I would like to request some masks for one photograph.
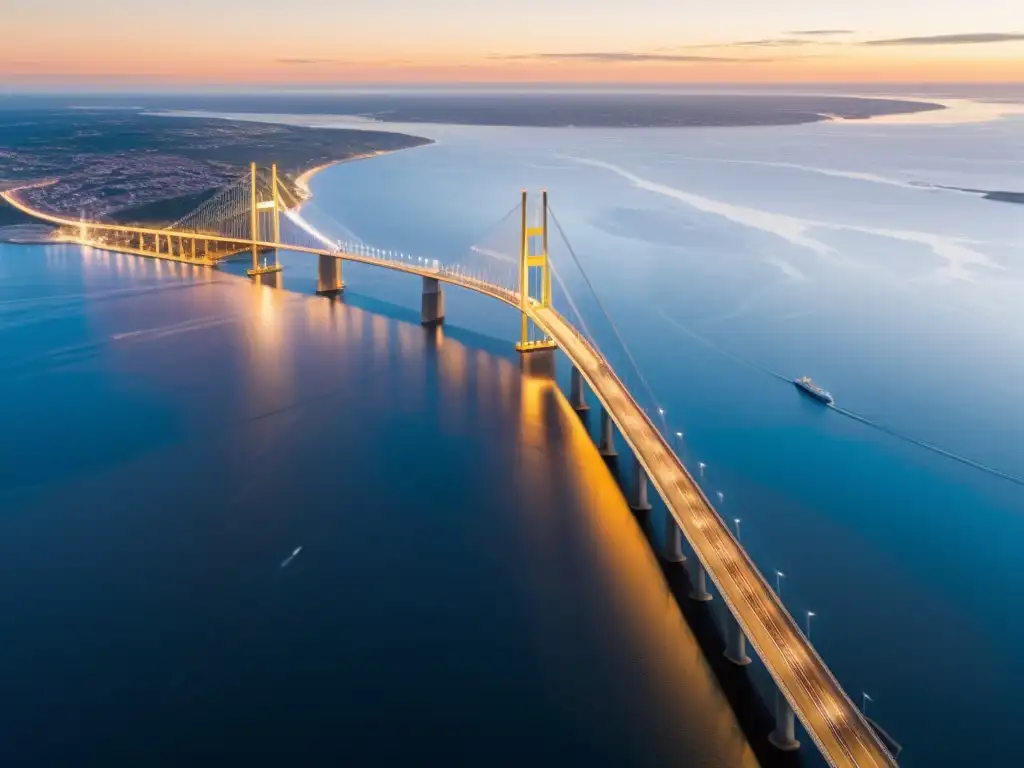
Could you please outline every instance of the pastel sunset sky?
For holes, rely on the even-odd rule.
[[[320,86],[389,83],[585,82],[618,83],[1024,82],[1024,3],[1005,0],[528,0],[164,0],[3,0],[0,15],[0,85],[18,87],[184,85],[297,85]]]

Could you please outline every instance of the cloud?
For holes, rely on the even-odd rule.
[[[744,41],[728,44],[724,44],[724,47],[730,46],[747,47],[779,47],[800,46],[816,44],[816,41],[807,40],[792,38],[770,38],[760,40]]]
[[[566,53],[545,53],[502,55],[493,55],[488,58],[500,60],[536,60],[559,61],[583,61],[595,63],[638,63],[649,62],[672,63],[728,63],[769,62],[774,60],[769,58],[746,58],[654,53],[618,52],[570,52]]]
[[[699,49],[710,49],[744,47],[797,47],[813,45],[836,45],[841,43],[829,41],[812,40],[789,37],[782,38],[769,38],[721,43],[714,43],[683,46],[684,49],[694,50]]]
[[[276,58],[275,63],[291,65],[307,65],[330,64],[351,64],[352,62],[342,60],[327,58],[285,58]]]
[[[854,30],[838,29],[814,29],[810,30],[797,30],[789,31],[785,34],[804,36],[819,36],[842,35],[853,34]]]
[[[413,65],[413,61],[401,59],[375,60],[358,61],[328,58],[303,58],[283,57],[275,59],[276,64],[303,66],[318,65],[326,65],[356,67],[377,67],[402,66]]]
[[[860,44],[870,46],[929,45],[946,45],[977,44],[1018,41],[1024,41],[1024,33],[962,33],[960,34],[952,34],[884,39],[866,41]]]

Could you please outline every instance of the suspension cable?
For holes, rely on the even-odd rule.
[[[587,286],[616,337],[652,402],[657,405],[658,401],[636,362],[625,341],[593,286],[554,212],[549,205],[549,211],[551,218],[555,225],[573,260],[579,269]],[[664,419],[664,415],[659,406],[659,417],[667,430],[667,425]]]

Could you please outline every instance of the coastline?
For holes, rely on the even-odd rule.
[[[299,210],[302,204],[314,196],[309,185],[313,177],[320,172],[334,166],[347,163],[370,159],[428,146],[437,143],[433,140],[425,139],[425,143],[413,146],[390,150],[376,150],[324,163],[304,171],[296,177],[295,184],[301,193],[302,198],[295,210]]]
[[[16,193],[22,190],[48,186],[57,182],[56,177],[0,189],[0,199],[38,221],[0,227],[0,243],[21,244],[46,244],[60,241],[52,231],[50,238],[43,237],[38,230],[46,224],[39,223],[48,219],[21,201]],[[295,185],[300,194],[300,198],[294,208],[288,210],[298,213],[301,209],[302,205],[313,197],[313,193],[309,185],[313,177],[318,173],[333,166],[382,156],[432,145],[436,141],[422,137],[416,137],[424,139],[424,143],[392,150],[376,150],[326,162],[303,171],[295,178]],[[36,231],[23,240],[17,238],[22,234],[17,228],[36,228]],[[4,236],[3,230],[14,230],[14,236]],[[54,219],[49,223],[57,223]]]

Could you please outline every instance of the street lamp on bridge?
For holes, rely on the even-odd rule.
[[[777,596],[781,597],[781,579],[785,578],[785,574],[779,570],[775,570],[776,580],[776,590]]]
[[[814,611],[806,610],[806,631],[805,635],[808,641],[810,640],[811,632],[811,619],[816,615]]]

